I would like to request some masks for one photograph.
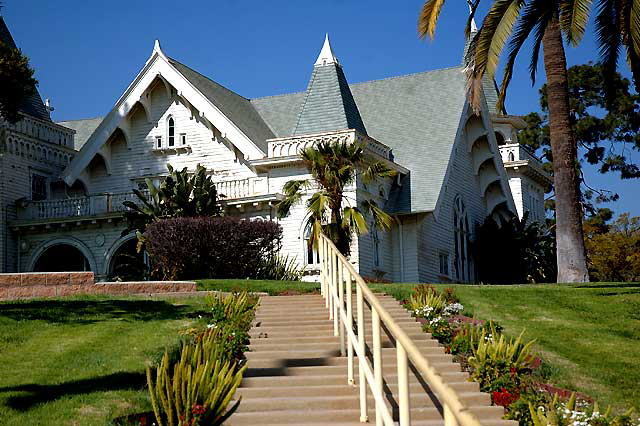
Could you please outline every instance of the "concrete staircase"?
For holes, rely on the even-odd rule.
[[[262,297],[254,325],[250,332],[251,344],[247,354],[248,368],[236,396],[242,396],[240,407],[227,423],[233,426],[248,425],[360,425],[357,357],[355,360],[355,385],[347,385],[347,357],[340,357],[340,346],[338,338],[333,336],[333,322],[328,319],[328,310],[321,295]],[[486,426],[515,426],[516,422],[502,420],[503,407],[491,406],[489,394],[479,392],[478,383],[468,381],[468,377],[437,342],[421,330],[420,326],[396,300],[388,296],[378,295],[379,300],[394,319],[406,332],[478,417]],[[444,425],[442,410],[425,381],[414,372],[410,374],[411,414],[413,425]],[[397,406],[395,396],[397,392],[396,353],[394,343],[383,329],[382,336],[383,373],[389,406],[394,408],[394,417],[397,421]],[[371,347],[370,311],[365,309],[367,344]],[[375,422],[373,398],[369,392],[369,422]]]

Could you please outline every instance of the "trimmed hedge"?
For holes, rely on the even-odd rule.
[[[279,251],[282,235],[282,227],[273,221],[255,220],[246,220],[229,217],[216,218],[204,217],[186,217],[160,220],[149,225],[144,233],[145,245],[150,257],[153,274],[163,279],[182,280],[201,278],[253,278],[263,261]]]

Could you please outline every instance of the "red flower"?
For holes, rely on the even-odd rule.
[[[514,378],[517,374],[517,369],[515,367],[511,367],[509,371],[512,378]]]
[[[501,391],[495,391],[492,393],[492,397],[494,404],[500,406],[507,407],[517,400],[520,396],[518,394],[510,393],[506,388],[501,388]]]
[[[192,414],[195,416],[202,415],[206,413],[206,406],[205,406],[198,404],[193,404],[191,408]]]

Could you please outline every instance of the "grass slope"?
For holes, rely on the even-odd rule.
[[[116,416],[151,410],[144,372],[145,361],[156,356],[177,338],[177,330],[188,326],[194,321],[188,317],[196,317],[204,308],[204,298],[192,298],[181,300],[147,300],[128,298],[113,299],[96,296],[57,300],[9,302],[0,303],[0,425],[103,425]]]
[[[585,286],[550,285],[479,286],[471,285],[453,285],[466,310],[481,319],[492,319],[504,326],[507,334],[516,336],[524,329],[526,339],[536,339],[536,349],[543,359],[550,361],[553,368],[552,382],[556,385],[588,394],[603,404],[610,404],[618,410],[633,407],[640,411],[640,284],[594,283]],[[290,289],[305,293],[318,284],[212,280],[207,280],[206,289],[229,290],[240,284],[242,289],[267,292],[273,294]],[[401,300],[408,298],[415,284],[370,284],[373,290],[387,293]],[[449,285],[435,285],[441,289]]]

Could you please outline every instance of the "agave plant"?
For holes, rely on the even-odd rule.
[[[204,337],[193,344],[184,344],[179,359],[176,363],[172,362],[169,351],[166,351],[159,366],[153,371],[153,367],[147,366],[146,373],[151,402],[158,426],[175,426],[193,423],[211,425],[220,425],[236,411],[240,403],[240,399],[232,402],[236,390],[240,384],[246,365],[238,369],[235,361],[224,360],[223,350],[217,330],[211,330],[206,333]]]
[[[484,329],[479,336],[476,344],[472,345],[472,355],[467,359],[472,371],[471,378],[480,383],[481,391],[491,391],[492,384],[505,377],[511,377],[514,381],[518,380],[521,374],[530,370],[534,357],[531,351],[531,346],[535,343],[535,339],[524,344],[523,338],[524,330],[516,340],[498,333],[493,326],[490,330]]]

